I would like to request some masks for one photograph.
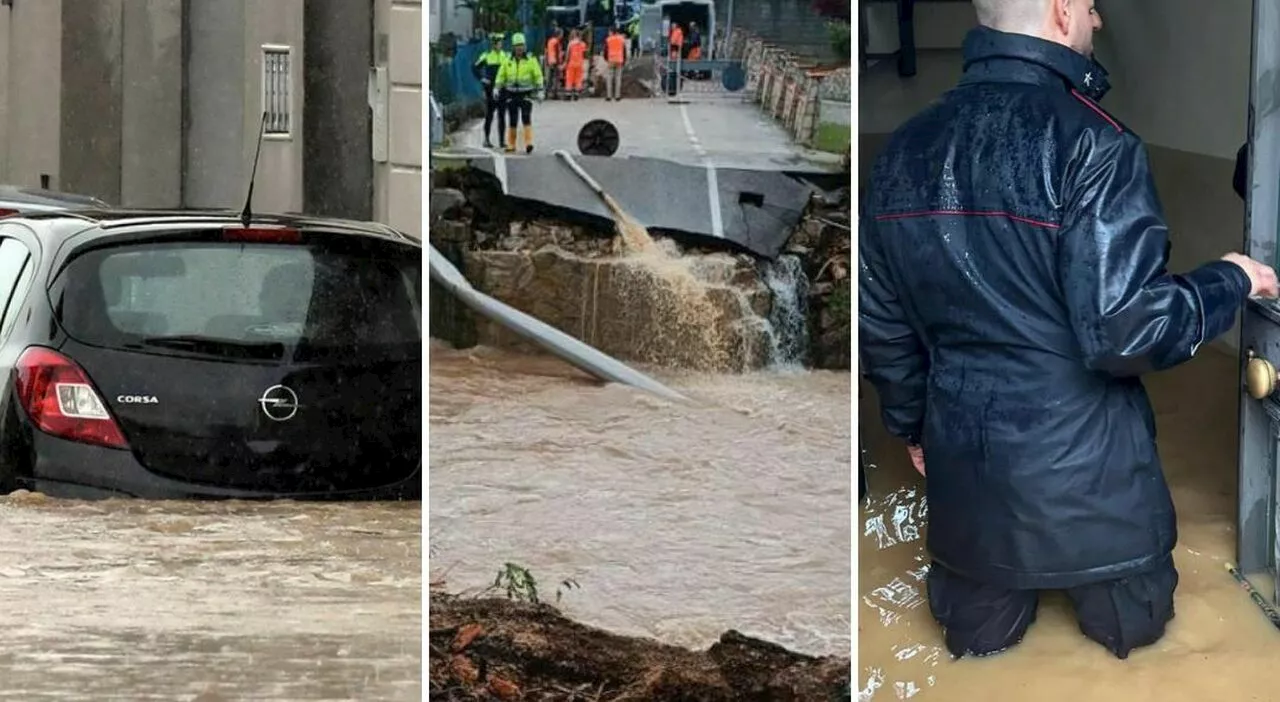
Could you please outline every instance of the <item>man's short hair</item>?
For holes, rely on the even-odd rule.
[[[1001,30],[1024,30],[1039,27],[1045,18],[1048,0],[973,0],[979,24]]]

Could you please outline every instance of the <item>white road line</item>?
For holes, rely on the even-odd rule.
[[[708,192],[712,229],[712,234],[718,238],[724,238],[723,226],[716,167],[712,162],[697,136],[690,119],[686,105],[682,103],[679,107],[681,116],[686,133],[692,147],[702,161],[707,173]]]
[[[686,105],[682,104],[679,107],[682,120],[688,138],[695,151],[704,162],[707,160],[707,154],[696,134],[691,122]]]
[[[713,234],[719,238],[724,238],[720,199],[719,195],[718,180],[716,168],[708,161],[706,167]]]
[[[509,194],[507,166],[505,156],[496,149],[493,153],[494,158],[495,174],[499,181],[501,186],[501,190],[504,195]]]

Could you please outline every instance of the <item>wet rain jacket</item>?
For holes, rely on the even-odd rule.
[[[544,80],[539,61],[530,54],[526,54],[523,58],[512,55],[502,65],[497,74],[495,85],[512,93],[523,94],[533,93],[542,87]]]
[[[506,51],[489,49],[478,56],[473,66],[473,73],[477,79],[482,81],[486,80],[493,84],[502,65],[511,58]]]
[[[897,131],[874,165],[860,220],[859,259],[860,363],[881,397],[883,420],[894,435],[924,446],[929,517],[928,549],[937,561],[962,575],[1005,588],[1056,589],[1121,577],[1156,566],[1170,556],[1176,540],[1174,509],[1156,450],[1154,415],[1139,376],[1190,360],[1200,346],[1227,331],[1251,288],[1246,274],[1232,263],[1214,262],[1181,276],[1167,272],[1167,231],[1141,139],[1097,105],[1107,86],[1102,66],[1064,47],[1034,38],[978,27],[964,41],[965,71],[959,85]]]

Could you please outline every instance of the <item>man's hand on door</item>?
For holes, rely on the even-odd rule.
[[[925,476],[925,461],[922,447],[909,445],[907,448],[913,467],[923,476]]]
[[[1245,272],[1251,283],[1250,297],[1258,297],[1272,299],[1280,297],[1280,287],[1275,270],[1270,266],[1238,253],[1233,252],[1223,256],[1222,260],[1236,264]]]

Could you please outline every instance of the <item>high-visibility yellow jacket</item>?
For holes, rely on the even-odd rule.
[[[526,93],[538,90],[543,86],[544,79],[539,60],[527,53],[524,57],[518,58],[511,56],[499,69],[495,83],[496,87],[505,89],[510,92],[521,93]]]
[[[478,79],[493,81],[502,64],[511,57],[506,51],[490,49],[480,54],[473,66],[473,71]]]

